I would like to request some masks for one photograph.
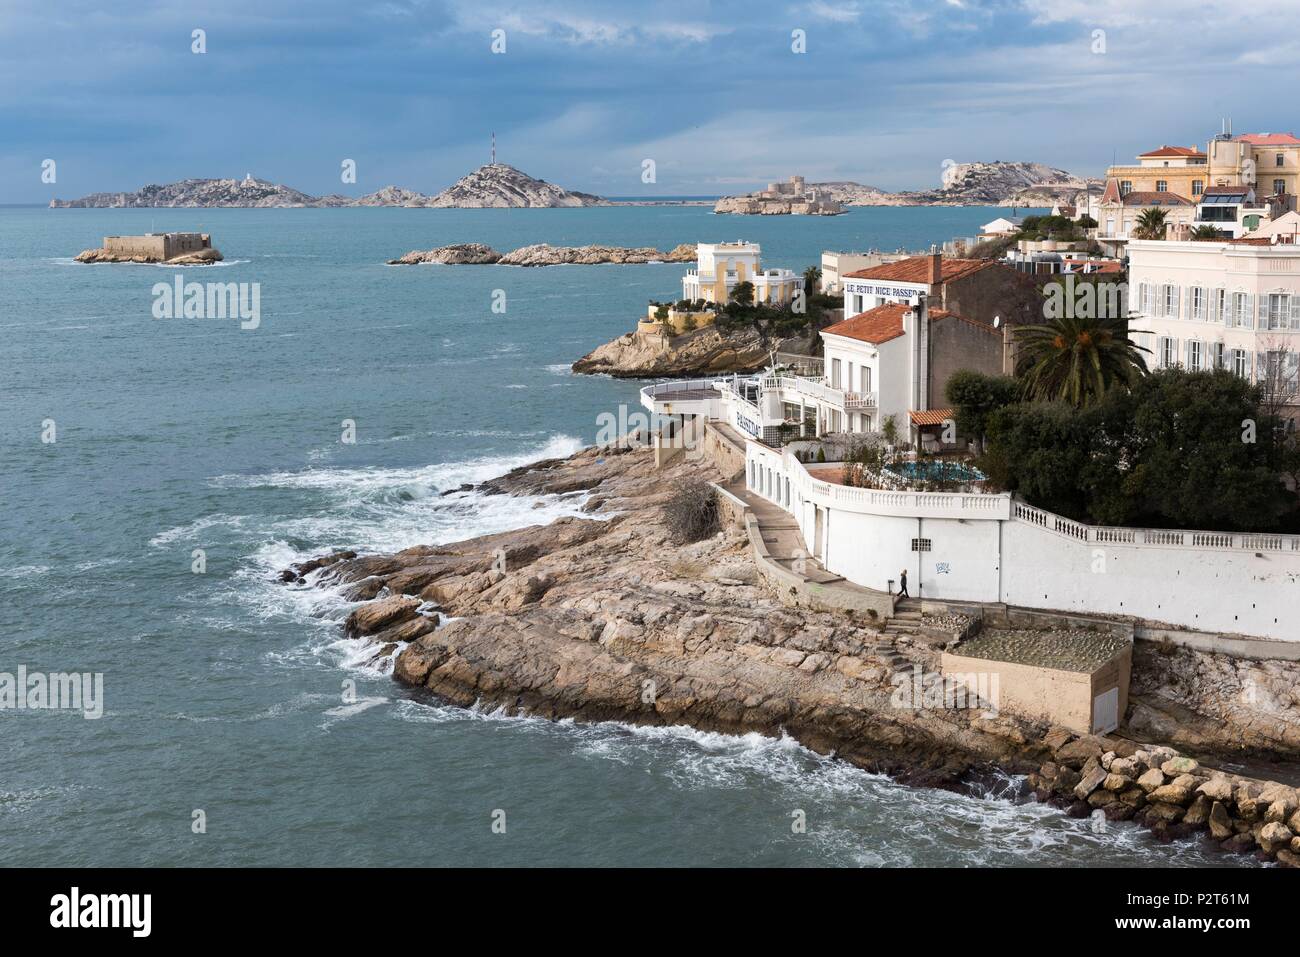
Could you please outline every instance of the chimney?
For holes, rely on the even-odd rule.
[[[930,255],[930,259],[928,275],[928,282],[932,287],[939,285],[941,281],[942,259],[942,255],[937,246],[932,244]]]

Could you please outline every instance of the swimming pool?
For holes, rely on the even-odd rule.
[[[884,469],[910,481],[946,481],[967,483],[983,481],[987,478],[981,471],[964,463],[938,460],[918,461],[889,464]]]

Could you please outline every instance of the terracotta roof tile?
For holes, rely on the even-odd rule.
[[[928,283],[930,273],[930,255],[922,255],[845,274],[842,278],[872,279],[898,282],[919,283]],[[973,273],[995,264],[994,260],[945,258],[941,260],[941,281],[946,283]]]
[[[1291,133],[1264,133],[1260,134],[1241,134],[1235,138],[1239,141],[1258,146],[1300,145],[1300,140]]]
[[[1124,205],[1129,206],[1191,206],[1195,204],[1190,200],[1172,192],[1140,191],[1128,193],[1124,198]]]
[[[822,331],[823,335],[836,335],[878,345],[904,335],[903,320],[904,315],[911,307],[905,304],[889,304],[881,305],[831,325]]]
[[[1144,153],[1138,155],[1141,157],[1205,157],[1205,152],[1193,147],[1187,147],[1162,145],[1160,148]]]
[[[954,410],[950,408],[944,409],[935,409],[919,411],[910,411],[909,416],[913,424],[919,426],[931,426],[942,425],[946,420],[955,418]]]

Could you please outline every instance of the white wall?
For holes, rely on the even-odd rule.
[[[746,458],[791,479],[790,510],[802,530],[808,555],[814,554],[814,508],[824,508],[826,568],[851,582],[881,591],[907,567],[910,595],[958,601],[998,602],[1036,609],[1129,616],[1190,629],[1300,642],[1300,617],[1291,612],[1300,606],[1300,537],[1089,527],[1012,502],[1009,495],[897,492],[848,488],[818,481],[795,459],[750,441]],[[930,551],[912,551],[912,539],[929,539]]]

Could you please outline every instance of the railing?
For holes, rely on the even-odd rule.
[[[719,379],[695,379],[693,380],[675,380],[643,387],[641,391],[642,395],[652,399],[660,396],[678,392],[717,389],[726,381]]]
[[[1018,501],[1014,504],[1013,517],[1075,540],[1108,544],[1149,545],[1164,547],[1227,550],[1245,550],[1255,552],[1300,552],[1300,536],[1259,533],[1237,533],[1183,530],[1092,526],[1074,521]]]

